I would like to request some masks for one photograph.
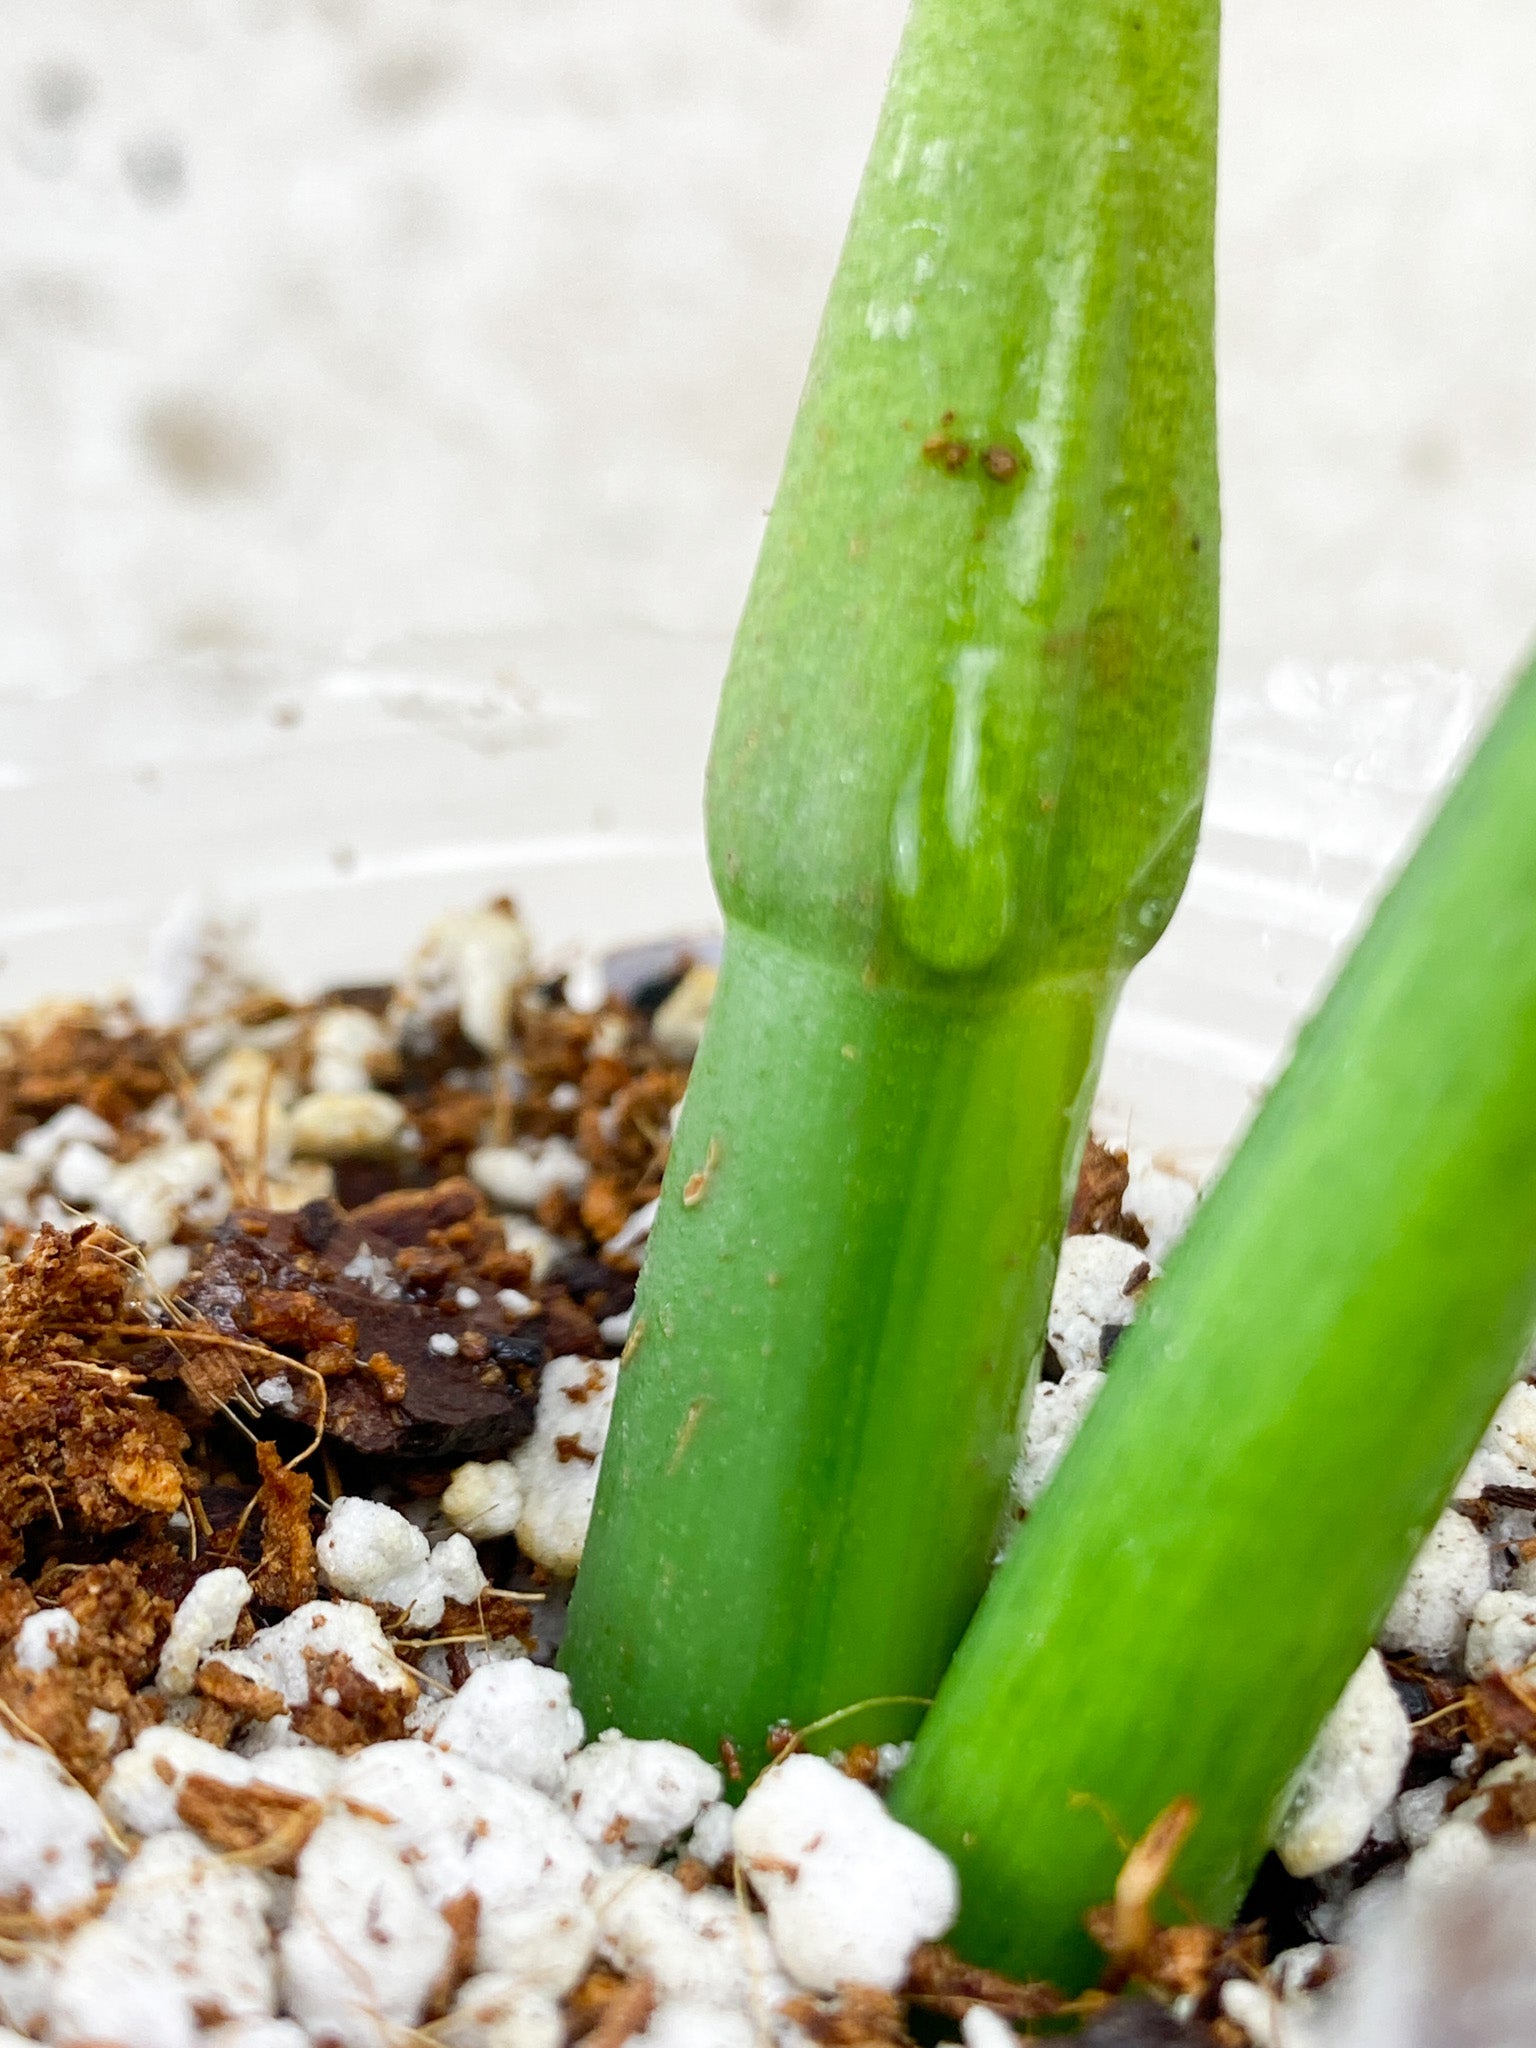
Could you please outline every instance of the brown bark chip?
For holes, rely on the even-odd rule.
[[[597,1965],[569,1996],[566,2007],[569,2040],[583,2042],[586,2048],[620,2048],[644,2030],[658,2003],[654,1983],[647,1975],[623,1979]]]
[[[163,1042],[146,1029],[112,1030],[107,1025],[119,1022],[82,1003],[38,1021],[41,1028],[28,1028],[29,1019],[0,1039],[0,1137],[8,1148],[24,1130],[46,1120],[63,1107],[79,1103],[117,1128],[166,1093],[169,1085],[163,1061]]]
[[[1465,1691],[1461,1703],[1464,1710],[1464,1724],[1459,1724],[1453,1716],[1446,1716],[1452,1724],[1450,1734],[1459,1737],[1464,1730],[1486,1763],[1512,1758],[1521,1747],[1536,1746],[1536,1693],[1522,1681],[1520,1674],[1495,1670]]]
[[[904,2024],[902,2000],[896,1995],[873,1987],[851,1983],[841,1985],[831,2001],[808,1996],[786,2001],[783,2011],[812,2041],[830,2048],[886,2048],[886,2044],[905,2044],[909,2038]]]
[[[1055,1986],[1044,1982],[1022,1982],[965,1961],[946,1945],[928,1942],[915,1951],[904,1990],[909,2000],[950,2018],[959,2019],[973,2005],[983,2005],[1009,2021],[1049,2017],[1062,2009],[1065,1999]]]
[[[521,1374],[504,1361],[511,1333],[496,1291],[528,1280],[526,1262],[507,1253],[504,1234],[469,1181],[453,1180],[425,1189],[395,1190],[346,1215],[331,1205],[325,1214],[242,1211],[223,1225],[182,1291],[186,1306],[237,1341],[275,1348],[271,1371],[280,1371],[283,1355],[299,1357],[325,1377],[325,1435],[366,1456],[449,1462],[503,1455],[531,1434],[537,1399],[537,1367],[549,1353],[540,1343],[522,1345],[518,1363],[532,1349],[533,1369]],[[364,1246],[383,1270],[383,1291],[347,1270]],[[294,1389],[309,1421],[320,1422],[319,1387],[310,1379]],[[461,1288],[473,1289],[479,1303],[467,1311],[457,1299]]]
[[[1124,1212],[1121,1204],[1130,1179],[1126,1153],[1109,1149],[1090,1136],[1086,1146],[1068,1227],[1068,1235],[1099,1234],[1115,1236],[1144,1249],[1147,1242],[1146,1232],[1138,1221]]]
[[[872,1787],[877,1784],[879,1773],[879,1757],[877,1749],[868,1743],[859,1742],[851,1745],[838,1762],[837,1767],[846,1776],[861,1784]]]
[[[474,1972],[478,1940],[481,1902],[478,1894],[471,1890],[462,1893],[446,1902],[439,1910],[450,1932],[451,1948],[443,1969],[429,1996],[428,2013],[439,2016],[447,2011],[460,1987]]]
[[[159,1701],[145,1701],[138,1691],[152,1673],[170,1623],[172,1604],[143,1590],[133,1566],[117,1561],[66,1574],[48,1573],[39,1583],[48,1602],[70,1613],[80,1630],[77,1641],[57,1645],[53,1667],[41,1672],[16,1667],[8,1644],[0,1656],[0,1698],[12,1718],[48,1747],[77,1780],[94,1792],[103,1780],[115,1749],[132,1741],[139,1728],[158,1715]],[[116,1742],[90,1719],[95,1708],[120,1717],[122,1725]],[[7,1611],[16,1614],[21,1603],[14,1593],[6,1598]]]
[[[256,1503],[262,1516],[262,1546],[260,1562],[250,1576],[255,1601],[287,1613],[317,1597],[318,1585],[315,1546],[310,1523],[313,1483],[307,1474],[284,1466],[271,1442],[263,1440],[256,1447],[261,1484]]]
[[[1484,1833],[1492,1837],[1526,1835],[1536,1824],[1536,1782],[1518,1781],[1485,1788],[1484,1794],[1487,1804],[1478,1817],[1478,1824]]]
[[[194,1681],[194,1689],[200,1695],[229,1712],[238,1721],[268,1721],[285,1711],[285,1702],[281,1693],[231,1669],[215,1659],[200,1666]]]
[[[338,1753],[347,1754],[370,1743],[402,1739],[405,1719],[415,1702],[414,1687],[385,1691],[369,1682],[343,1654],[305,1650],[304,1659],[310,1681],[310,1699],[291,1712],[294,1731]]]
[[[324,1802],[266,1784],[232,1785],[207,1775],[189,1774],[177,1799],[177,1816],[212,1847],[246,1864],[292,1875],[297,1856],[324,1816]]]
[[[0,1567],[20,1561],[22,1531],[40,1518],[92,1535],[105,1535],[178,1508],[192,1479],[182,1455],[189,1441],[179,1422],[134,1389],[135,1380],[111,1347],[111,1333],[127,1321],[131,1272],[110,1254],[106,1239],[89,1229],[67,1234],[44,1225],[21,1263],[0,1270]]]

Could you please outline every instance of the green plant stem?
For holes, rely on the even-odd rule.
[[[666,1700],[646,1723],[713,1755],[723,1735],[754,1756],[773,1721],[807,1722],[836,1707],[904,1690],[915,1671],[931,1686],[984,1585],[1012,1457],[1020,1381],[1016,1332],[1037,1327],[1050,1291],[1066,1174],[1079,1146],[1105,1009],[1103,981],[1090,976],[1031,986],[985,1006],[868,991],[856,976],[746,930],[733,932],[716,1001],[746,1022],[752,1066],[734,1053],[732,1032],[711,1033],[689,1088],[696,1117],[678,1170],[707,1177],[703,1192],[678,1221],[701,1255],[660,1264],[637,1315],[668,1344],[664,1384],[616,1413],[607,1453],[619,1484],[668,1514],[664,1537],[647,1545],[650,1573],[608,1572],[587,1615],[589,1657],[613,1688],[582,1699],[631,1726],[635,1697]],[[896,1706],[839,1727],[838,1742],[909,1733],[917,1710]],[[761,1113],[789,1072],[794,1085],[770,1118]],[[749,1331],[754,1353],[744,1368],[735,1330]]]
[[[722,701],[709,772],[710,857],[728,924],[722,979],[664,1187],[564,1656],[587,1718],[713,1747],[728,1737],[750,1770],[775,1719],[816,1719],[870,1694],[930,1694],[977,1596],[996,1542],[1016,1414],[1039,1343],[1055,1254],[1108,1015],[1124,974],[1166,924],[1188,869],[1203,786],[1214,658],[1217,537],[1211,350],[1215,47],[1214,0],[916,0],[832,296]],[[837,1739],[912,1724],[886,1710]]]
[[[1123,1849],[1176,1795],[1192,1796],[1201,1814],[1175,1875],[1176,1896],[1219,1924],[1235,1909],[1272,1833],[1288,1781],[1361,1656],[1513,1374],[1536,1321],[1536,677],[1533,666],[1363,939],[1138,1322],[1117,1348],[1109,1385],[986,1595],[895,1790],[896,1810],[956,1858],[965,1902],[956,1940],[976,1960],[1077,1986],[1100,1967],[1081,1915],[1110,1893]]]

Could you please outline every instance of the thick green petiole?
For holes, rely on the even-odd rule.
[[[894,1792],[898,1813],[949,1850],[960,1867],[965,1908],[955,1939],[974,1959],[1076,1985],[1100,1967],[1080,1916],[1110,1893],[1123,1849],[1177,1795],[1193,1797],[1201,1814],[1174,1878],[1177,1897],[1220,1924],[1236,1906],[1269,1838],[1287,1782],[1360,1657],[1517,1366],[1536,1312],[1536,667],[1532,668],[1362,941],[1137,1324],[1117,1349],[1109,1386],[988,1592]]]
[[[728,922],[721,986],[673,1150],[564,1655],[589,1721],[736,1749],[750,1771],[775,1720],[807,1721],[874,1695],[930,1693],[982,1588],[997,1536],[1018,1406],[1040,1338],[1054,1257],[1110,1008],[1124,974],[1166,924],[1189,864],[1203,785],[1214,657],[1217,532],[1211,357],[1216,25],[1212,0],[916,0],[838,276],[719,712],[708,795],[712,866]],[[910,1729],[909,1707],[838,1725],[837,1742]]]

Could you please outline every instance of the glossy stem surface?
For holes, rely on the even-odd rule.
[[[994,1555],[1019,1402],[1040,1340],[1052,1268],[1113,993],[1172,914],[1193,847],[1204,777],[1214,661],[1217,542],[1211,339],[1216,29],[1212,0],[916,0],[831,298],[719,712],[707,797],[712,867],[728,923],[723,977],[667,1174],[563,1658],[589,1722],[737,1749],[750,1776],[774,1720],[817,1718],[877,1693],[931,1694]],[[836,1729],[829,1741],[911,1726],[911,1712]]]
[[[1516,687],[1494,729],[1365,935],[1138,1321],[1117,1347],[1109,1385],[991,1585],[894,1791],[897,1813],[943,1846],[959,1864],[965,1907],[955,1941],[975,1960],[1077,1986],[1102,1967],[1081,1915],[1110,1895],[1123,1850],[1174,1797],[1192,1796],[1201,1814],[1175,1874],[1173,1893],[1218,1925],[1234,1911],[1271,1836],[1289,1779],[1367,1646],[1519,1363],[1536,1315],[1536,667]]]
[[[1046,1305],[1107,1011],[1104,981],[1086,975],[1008,993],[985,1005],[867,990],[856,976],[743,929],[730,933],[717,998],[726,1029],[710,1033],[690,1084],[687,1129],[679,1134],[670,1215],[636,1311],[643,1396],[617,1407],[606,1455],[605,1515],[644,1537],[643,1572],[628,1549],[590,1547],[582,1569],[581,1707],[593,1723],[679,1739],[714,1757],[723,1737],[755,1769],[774,1721],[802,1724],[863,1699],[931,1690],[982,1588],[998,1536],[1020,1398]],[[834,1743],[910,1734],[918,1711],[894,1706],[837,1726]]]

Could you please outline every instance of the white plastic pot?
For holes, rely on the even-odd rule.
[[[163,921],[199,903],[247,925],[256,956],[278,984],[300,992],[390,976],[433,915],[508,892],[521,902],[545,957],[563,963],[656,939],[703,937],[716,928],[701,827],[702,771],[725,640],[575,622],[570,631],[416,645],[355,665],[198,663],[12,702],[0,773],[0,1011],[53,995],[125,987],[143,970]],[[1101,1094],[1100,1129],[1203,1169],[1230,1143],[1380,886],[1448,779],[1486,707],[1477,685],[1436,669],[1309,671],[1297,664],[1222,699],[1202,850],[1168,936],[1133,978],[1114,1029]]]

